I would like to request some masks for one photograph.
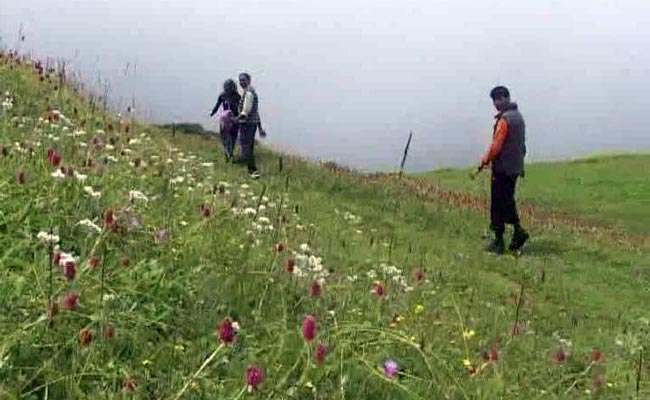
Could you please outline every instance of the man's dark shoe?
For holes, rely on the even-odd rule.
[[[495,238],[485,249],[487,252],[500,255],[500,254],[504,254],[505,250],[505,243],[502,237],[500,238]]]
[[[521,250],[526,242],[529,238],[529,234],[524,230],[520,229],[515,231],[513,235],[512,240],[509,246],[509,249],[513,251],[517,251]]]

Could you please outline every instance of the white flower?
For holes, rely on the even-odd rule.
[[[94,198],[98,198],[101,197],[101,192],[95,192],[91,186],[84,186],[83,190],[89,195]]]
[[[184,182],[185,178],[182,176],[178,176],[170,180],[170,183],[175,184]]]
[[[257,212],[254,208],[249,207],[245,209],[244,208],[243,212],[245,215],[250,216],[254,216],[258,213]]]
[[[310,249],[310,246],[308,244],[304,243],[300,245],[300,249],[303,253],[307,253]]]
[[[270,219],[266,217],[259,217],[258,222],[261,224],[266,224],[266,225],[270,224]]]
[[[377,278],[377,274],[375,270],[371,270],[366,273],[366,274],[369,279],[374,280]]]
[[[59,264],[62,268],[66,263],[71,262],[77,264],[77,262],[74,256],[70,253],[60,252],[60,257]]]
[[[77,180],[81,182],[84,182],[86,180],[87,176],[88,175],[81,174],[74,171],[74,175]]]
[[[348,281],[353,282],[357,281],[358,277],[357,275],[353,275],[351,276],[347,276]]]
[[[109,155],[107,155],[106,158],[107,160],[115,163],[119,161],[118,160],[115,156]]]
[[[249,185],[247,184],[242,184],[241,183],[240,188],[245,190],[249,188]]]
[[[300,231],[303,231],[305,229],[304,225],[298,224],[297,226],[296,224],[296,229]]]
[[[105,150],[110,150],[108,151],[114,150],[115,147],[114,146],[110,144],[106,144],[105,148],[107,149]]]
[[[189,225],[188,224],[186,221],[180,221],[180,225],[185,226]]]
[[[79,220],[78,224],[89,228],[97,232],[98,233],[100,233],[102,229],[97,225],[90,220],[89,219],[85,219],[80,221]]]
[[[218,181],[218,186],[221,187],[226,188],[230,188],[231,186],[228,182],[224,181],[220,181],[219,183]]]
[[[53,178],[57,178],[61,179],[65,178],[65,173],[64,175],[60,169],[56,169],[56,171],[50,174]]]
[[[266,210],[267,207],[263,204],[260,204],[259,206],[259,210],[262,211]]]
[[[133,190],[129,192],[129,197],[130,201],[139,200],[146,202],[150,201],[149,200],[147,196],[143,193],[140,191]]]
[[[205,162],[201,164],[201,166],[206,167],[211,167],[215,164],[212,162]]]
[[[58,235],[52,234],[51,235],[47,232],[43,231],[41,231],[37,234],[37,238],[47,243],[51,243],[55,244],[59,242],[60,239]]]

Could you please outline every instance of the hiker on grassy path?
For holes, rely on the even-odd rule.
[[[254,149],[255,143],[255,136],[258,129],[261,137],[266,137],[266,134],[262,127],[258,110],[259,104],[258,96],[255,90],[251,85],[251,76],[247,73],[241,73],[239,76],[239,83],[243,91],[240,102],[238,119],[240,127],[241,161],[246,163],[250,176],[255,179],[260,177],[255,161]]]
[[[223,91],[219,96],[216,104],[210,114],[211,118],[216,113],[218,114],[219,130],[225,153],[226,162],[233,161],[234,149],[237,139],[239,129],[239,125],[236,119],[238,115],[238,109],[241,98],[237,90],[237,86],[233,79],[229,79],[224,82]],[[220,111],[218,109],[222,107]]]
[[[498,254],[505,253],[504,233],[506,224],[511,224],[515,229],[509,249],[516,251],[521,249],[529,237],[528,233],[521,227],[515,201],[515,191],[517,179],[524,176],[524,158],[526,154],[525,137],[525,123],[516,103],[511,102],[509,90],[503,86],[499,86],[492,89],[490,96],[498,113],[495,117],[496,121],[494,126],[493,141],[488,151],[481,159],[479,163],[479,171],[491,164],[492,169],[491,186],[491,228],[494,232],[495,238],[485,250]]]

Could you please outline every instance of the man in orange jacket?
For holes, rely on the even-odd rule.
[[[488,165],[492,166],[491,191],[491,228],[495,234],[495,238],[485,250],[501,255],[505,252],[504,233],[506,224],[513,224],[514,232],[509,249],[515,251],[521,250],[530,235],[521,227],[515,200],[515,191],[517,178],[524,175],[524,158],[526,154],[525,137],[525,123],[516,103],[510,101],[510,95],[508,89],[503,86],[498,86],[491,91],[490,96],[497,111],[492,143],[488,151],[480,160],[479,169],[482,169]]]

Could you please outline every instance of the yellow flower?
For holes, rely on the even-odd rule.
[[[615,386],[613,383],[609,382],[607,382],[607,387],[612,388]]]
[[[470,367],[472,365],[470,360],[468,359],[463,359],[462,362],[465,368],[466,367]]]
[[[424,312],[424,306],[420,304],[416,305],[414,310],[415,314],[420,314]]]
[[[466,339],[470,339],[476,335],[474,334],[476,334],[474,330],[465,330],[463,333],[463,338]]]
[[[305,387],[310,388],[310,389],[314,387],[312,382],[311,381],[307,381],[304,385]]]

